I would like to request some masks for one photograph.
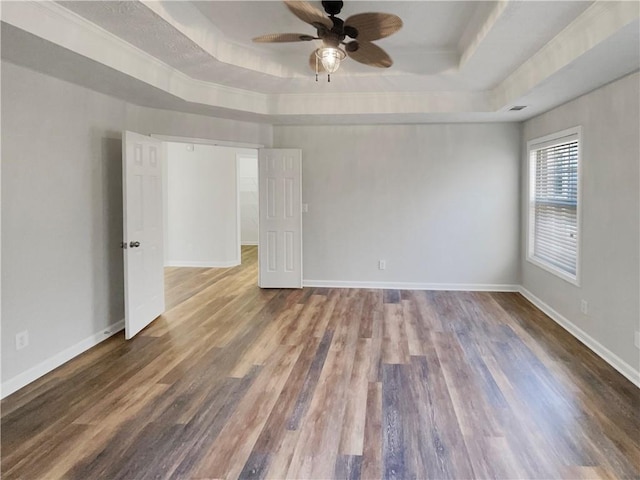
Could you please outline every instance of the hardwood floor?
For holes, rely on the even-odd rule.
[[[119,334],[2,401],[2,479],[273,478],[407,479],[412,478],[638,478],[640,474],[640,391],[518,294],[344,289],[263,290],[257,289],[256,247],[243,249],[243,266],[231,269],[167,269],[167,312],[129,343]]]

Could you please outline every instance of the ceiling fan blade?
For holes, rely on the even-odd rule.
[[[395,15],[384,13],[375,12],[371,13],[363,13],[350,16],[345,21],[345,26],[355,28],[358,32],[357,39],[367,41],[377,40],[391,35],[400,29],[403,25],[401,18]]]
[[[389,68],[393,63],[391,57],[380,47],[370,42],[364,41],[354,41],[346,44],[346,52],[349,57],[358,62],[371,66],[382,68]]]
[[[285,0],[284,2],[288,9],[301,20],[309,24],[316,26],[315,24],[321,24],[330,30],[333,26],[333,22],[328,18],[317,8],[305,1],[293,0]]]
[[[318,50],[314,50],[309,58],[309,66],[313,72],[316,72],[316,51]],[[320,73],[326,72],[320,60],[317,60],[317,72]]]
[[[289,42],[308,41],[313,40],[316,38],[310,35],[295,33],[284,33],[280,34],[268,34],[253,38],[252,42],[263,43],[278,43]]]

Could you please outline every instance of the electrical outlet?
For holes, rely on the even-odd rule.
[[[379,270],[385,270],[386,268],[386,261],[384,260],[379,260],[378,266]]]
[[[582,313],[586,315],[588,314],[588,305],[587,301],[583,299],[582,301],[581,299],[581,306],[580,308]]]
[[[20,350],[28,346],[29,344],[29,336],[28,331],[24,331],[17,334],[16,335],[15,339],[16,345],[16,350]]]
[[[640,331],[635,331],[634,340],[634,341],[636,348],[640,349]]]

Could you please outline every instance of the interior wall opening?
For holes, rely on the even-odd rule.
[[[164,253],[165,277],[165,293],[168,311],[176,299],[179,290],[189,283],[192,295],[198,289],[207,287],[225,269],[236,267],[247,262],[254,262],[256,269],[253,282],[257,284],[258,206],[258,150],[254,148],[215,145],[199,143],[194,138],[177,141],[164,141],[164,147],[166,151],[163,175]]]

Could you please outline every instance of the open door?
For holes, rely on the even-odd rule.
[[[123,185],[124,237],[122,246],[124,250],[125,301],[125,337],[129,340],[157,317],[164,312],[164,270],[163,247],[162,186],[162,163],[163,147],[161,141],[148,136],[126,131],[123,135]]]
[[[301,170],[302,152],[298,149],[259,149],[259,287],[264,288],[302,288],[302,231],[301,202]]]

